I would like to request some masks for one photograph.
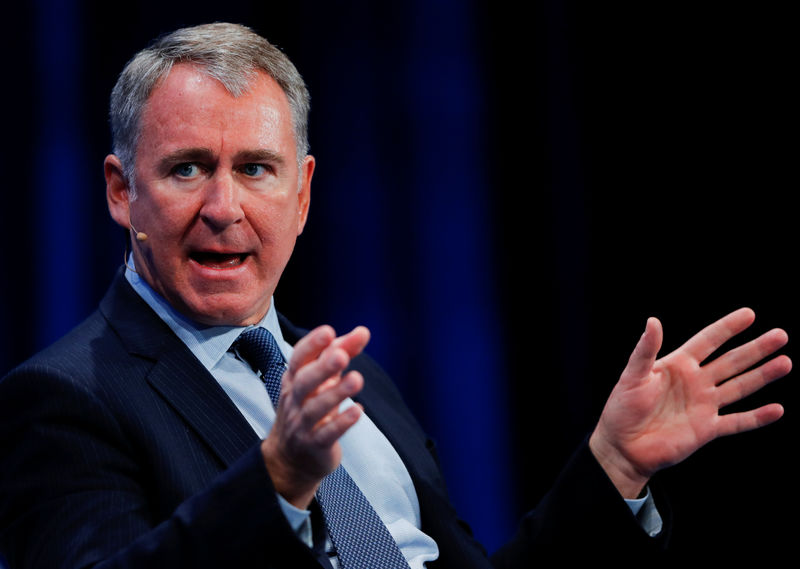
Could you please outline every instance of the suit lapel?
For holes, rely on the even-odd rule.
[[[256,434],[218,383],[170,329],[134,291],[120,271],[99,308],[131,354],[153,360],[154,364],[147,377],[147,381],[196,432],[227,467],[260,440]]]
[[[147,378],[152,387],[158,392],[209,445],[226,466],[229,466],[260,440],[256,434],[218,383],[186,348],[164,353]]]

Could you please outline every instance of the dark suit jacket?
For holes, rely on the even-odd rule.
[[[284,518],[262,459],[257,436],[215,380],[119,274],[96,312],[68,335],[9,374],[0,385],[0,547],[13,569],[70,567],[243,567],[320,568],[315,556],[296,537]],[[657,552],[664,541],[647,538],[584,445],[579,449],[554,488],[537,509],[523,520],[518,535],[492,559],[496,567],[526,567],[546,555],[574,555],[576,542],[599,555],[625,548],[631,556]],[[387,375],[369,358],[361,355],[351,365],[365,374],[366,384],[359,398],[367,413],[396,448],[411,475],[421,505],[422,529],[437,541],[441,557],[430,569],[489,568],[492,563],[450,504],[431,440],[424,434]],[[281,322],[286,339],[293,344],[302,333],[282,317]]]

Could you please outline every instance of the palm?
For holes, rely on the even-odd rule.
[[[753,322],[754,315],[750,309],[741,309],[712,324],[669,355],[656,360],[662,337],[661,324],[651,318],[618,383],[610,396],[593,437],[595,454],[619,453],[612,460],[615,466],[646,479],[659,470],[681,461],[715,438],[759,427],[778,419],[783,411],[779,404],[769,405],[746,412],[720,415],[720,409],[752,393],[771,381],[787,374],[792,364],[786,356],[781,356],[749,369],[787,343],[787,335],[781,330],[773,330],[748,343],[733,349],[708,363],[702,363],[726,341],[745,329]]]
[[[651,473],[684,459],[696,449],[714,438],[714,419],[718,411],[713,390],[696,379],[699,369],[676,354],[673,358],[667,357],[657,362],[648,376],[636,386],[628,387],[628,381],[620,381],[609,401],[608,412],[616,424],[619,439],[631,459],[635,460],[641,470]]]

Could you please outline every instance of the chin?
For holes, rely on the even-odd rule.
[[[253,303],[243,306],[227,304],[223,306],[208,306],[200,307],[188,310],[188,315],[195,321],[202,324],[216,326],[245,326],[258,323],[265,315],[269,307],[269,302],[267,301],[260,310],[253,311]]]

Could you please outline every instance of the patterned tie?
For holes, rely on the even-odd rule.
[[[408,564],[385,525],[345,469],[340,465],[336,470],[323,479],[317,493],[317,499],[323,512],[331,539],[336,549],[341,569],[410,569]],[[277,410],[282,376],[286,368],[285,360],[273,336],[265,328],[253,328],[242,333],[234,346],[242,357],[261,372],[273,405]]]
[[[287,367],[283,356],[272,334],[265,329],[260,327],[250,329],[241,334],[234,345],[240,356],[252,366],[261,372],[261,377],[264,382],[273,407],[277,410],[278,406],[281,386],[282,376]]]

